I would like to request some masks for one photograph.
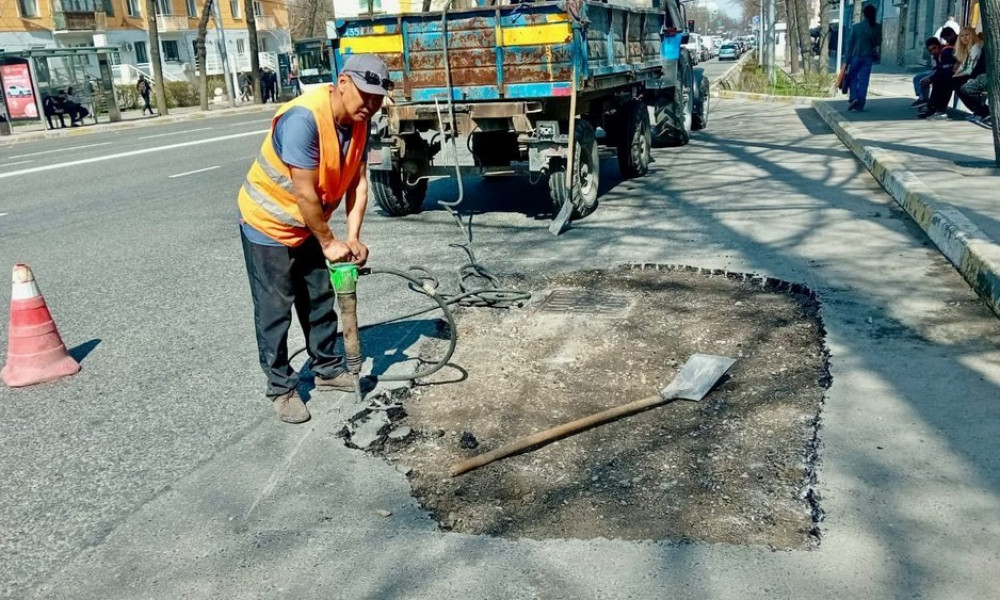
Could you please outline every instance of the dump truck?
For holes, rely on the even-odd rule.
[[[590,215],[598,206],[599,145],[614,147],[623,178],[641,177],[648,172],[653,144],[679,146],[688,143],[691,130],[706,127],[708,116],[708,82],[683,47],[688,39],[682,5],[676,0],[655,0],[647,7],[582,0],[504,4],[479,4],[490,0],[432,0],[419,5],[404,4],[396,14],[364,13],[327,22],[327,35],[332,41],[335,78],[349,54],[372,53],[384,60],[396,85],[380,116],[374,120],[368,159],[370,192],[378,206],[389,216],[404,216],[420,211],[431,178],[456,175],[456,160],[464,174],[495,175],[529,175],[534,183],[545,182],[555,212],[571,202],[574,220]]]

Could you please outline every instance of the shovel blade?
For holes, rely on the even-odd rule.
[[[565,229],[570,219],[573,209],[573,205],[570,200],[566,200],[551,224],[550,223],[549,232],[556,236],[560,235]]]
[[[700,401],[715,385],[718,381],[732,366],[737,361],[731,358],[704,354],[695,354],[690,357],[667,387],[662,390],[660,394],[661,398],[666,399],[678,398],[695,401]]]

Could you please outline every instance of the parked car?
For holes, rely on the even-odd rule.
[[[718,57],[718,61],[729,60],[736,60],[739,58],[739,54],[736,45],[730,43],[726,43],[721,46],[719,50]]]
[[[697,64],[702,61],[702,51],[701,36],[696,33],[689,33],[688,41],[683,47],[688,51],[692,64]]]

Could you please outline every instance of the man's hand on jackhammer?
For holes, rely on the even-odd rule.
[[[353,251],[347,243],[337,240],[333,240],[322,247],[323,255],[330,263],[335,264],[341,263],[354,262],[354,256]]]
[[[366,262],[368,257],[369,251],[368,247],[359,240],[355,239],[349,239],[346,243],[350,249],[353,256],[351,262],[358,266],[363,266]]]

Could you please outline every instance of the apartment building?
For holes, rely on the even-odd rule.
[[[0,0],[0,48],[9,52],[32,48],[48,48],[90,46],[111,46],[119,49],[117,60],[122,64],[144,69],[149,64],[149,41],[147,28],[145,0]],[[197,33],[198,18],[203,8],[204,0],[156,0],[157,26],[160,38],[161,56],[166,73],[172,74],[172,79],[188,78],[195,73],[194,43]],[[293,52],[288,27],[288,12],[285,0],[253,0],[260,52],[274,56]],[[247,70],[249,63],[249,44],[245,18],[244,0],[219,0],[221,20],[231,64],[238,70]],[[209,74],[221,72],[218,30],[210,20],[207,39],[208,69]]]

